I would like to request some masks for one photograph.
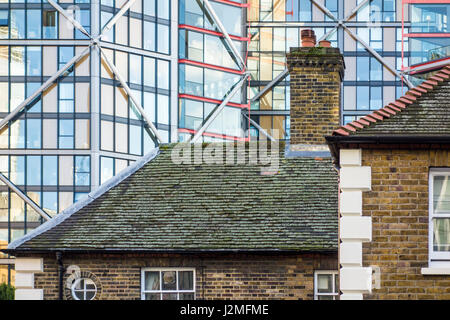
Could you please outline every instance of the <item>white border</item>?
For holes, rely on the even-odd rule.
[[[194,293],[194,300],[196,300],[196,272],[195,268],[191,268],[181,267],[180,268],[174,267],[162,267],[160,268],[153,267],[149,268],[141,268],[141,300],[145,300],[145,293],[154,293],[163,294],[164,292],[162,289],[158,290],[145,290],[145,272],[158,272],[160,273],[166,271],[177,271],[175,272],[184,271],[193,271],[193,290],[178,290],[178,274],[177,277],[177,290],[171,290],[166,293]],[[162,283],[160,280],[160,289],[162,285]]]

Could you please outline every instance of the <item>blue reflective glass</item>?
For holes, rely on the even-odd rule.
[[[58,193],[56,192],[43,192],[42,195],[42,204],[43,208],[49,215],[53,216],[57,214],[58,200]]]
[[[57,37],[57,14],[56,10],[43,10],[42,15],[43,35],[45,39],[56,39]]]
[[[43,184],[46,185],[51,186],[55,186],[57,185],[58,177],[58,160],[57,156],[44,156],[43,159]]]
[[[37,113],[41,112],[42,108],[41,94],[34,101],[30,103],[27,109],[28,114],[29,113]],[[31,96],[34,92],[38,90],[38,89],[41,85],[41,83],[29,82],[26,85],[26,95],[27,97]]]
[[[27,185],[38,186],[42,185],[41,184],[41,157],[39,156],[27,156],[26,160],[27,166],[26,170],[27,174]]]
[[[25,157],[23,156],[11,156],[10,159],[10,177],[12,182],[17,185],[24,185],[25,183]]]
[[[41,19],[41,10],[28,10],[27,13],[27,38],[32,39],[40,39],[42,35],[41,34],[41,24],[42,26]]]
[[[130,125],[130,140],[129,144],[130,152],[131,154],[140,155],[142,154],[142,128],[143,127],[139,126]]]
[[[88,156],[76,156],[75,159],[75,185],[78,186],[89,186],[90,184],[90,157]]]
[[[130,73],[129,78],[130,76],[130,82],[136,84],[142,84],[142,74],[141,76],[142,68],[142,61],[141,56],[130,54]]]
[[[27,119],[27,146],[25,147],[32,149],[40,149],[41,147],[41,119]]]
[[[369,88],[368,86],[358,86],[357,89],[357,109],[360,110],[369,110],[369,99],[370,95]]]
[[[75,13],[75,17],[78,22],[83,26],[88,33],[90,33],[90,11],[88,10],[76,10]],[[78,39],[87,39],[88,37],[82,33],[82,32],[77,29],[75,29],[75,38]]]
[[[156,37],[155,30],[156,32],[155,24],[154,22],[144,21],[143,42],[143,48],[146,50],[155,51],[155,41]]]
[[[16,39],[21,39],[25,38],[25,10],[16,9],[12,9],[11,12],[11,16],[10,37]]]
[[[41,60],[41,47],[33,47],[29,46],[28,48],[27,46],[27,76],[41,76],[42,65]]]
[[[113,158],[105,157],[101,157],[101,168],[100,183],[102,184],[106,181],[114,176],[114,160]]]
[[[60,120],[59,123],[59,147],[62,148],[66,149],[70,149],[74,148],[74,120]]]
[[[0,10],[0,26],[8,26],[9,24],[9,17],[8,10]]]
[[[85,198],[86,198],[89,193],[82,193],[78,192],[80,193],[75,193],[74,196],[74,202],[77,202]]]

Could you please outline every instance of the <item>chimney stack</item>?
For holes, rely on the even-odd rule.
[[[324,136],[330,135],[340,124],[340,113],[341,83],[345,68],[344,59],[338,48],[331,47],[328,41],[320,41],[321,46],[316,47],[316,37],[313,30],[301,30],[302,48],[291,48],[287,56],[287,63],[290,74],[290,118],[291,122],[290,137],[291,150],[328,150]]]

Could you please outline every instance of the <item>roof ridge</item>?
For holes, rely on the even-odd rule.
[[[83,208],[104,194],[135,173],[141,168],[160,154],[160,149],[157,147],[150,152],[115,176],[108,180],[96,190],[89,193],[87,197],[73,204],[69,207],[53,217],[52,219],[44,223],[22,237],[12,242],[8,245],[7,249],[15,249],[25,243],[57,226],[73,215],[74,213],[78,212]]]
[[[439,84],[450,79],[450,64],[442,68],[439,72],[429,78],[418,86],[415,87],[407,91],[403,96],[384,107],[374,111],[372,113],[362,117],[345,125],[341,126],[337,129],[333,131],[333,135],[348,136],[353,132],[364,130],[365,128],[383,121],[402,112],[407,109],[407,107],[415,102],[425,94],[432,92]]]

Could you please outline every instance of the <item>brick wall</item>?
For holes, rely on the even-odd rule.
[[[373,291],[372,295],[365,295],[364,299],[450,299],[450,276],[439,276],[421,275],[421,267],[428,267],[428,176],[430,167],[450,167],[450,156],[448,150],[415,150],[411,150],[386,150],[382,149],[374,150],[363,149],[363,166],[372,166],[372,192],[363,192],[363,215],[372,217],[373,231],[373,237],[372,242],[363,244],[363,266],[379,266],[381,270],[381,288]]]
[[[290,94],[291,98],[290,109],[290,126],[291,144],[297,144],[320,145],[326,143],[324,137],[330,135],[340,124],[340,102],[341,80],[343,75],[344,65],[343,58],[338,48],[291,48],[291,52],[287,56],[287,61],[290,73]]]
[[[97,277],[101,285],[101,299],[140,299],[141,273],[141,268],[148,267],[194,267],[196,271],[196,299],[313,299],[313,275],[315,270],[337,270],[337,254],[327,254],[283,255],[270,256],[266,255],[223,254],[219,256],[215,255],[161,255],[63,255],[64,266],[75,265],[79,266],[82,272],[91,272]],[[44,289],[44,299],[58,299],[58,276],[56,260],[54,256],[44,256],[44,273],[35,274],[35,287]]]

